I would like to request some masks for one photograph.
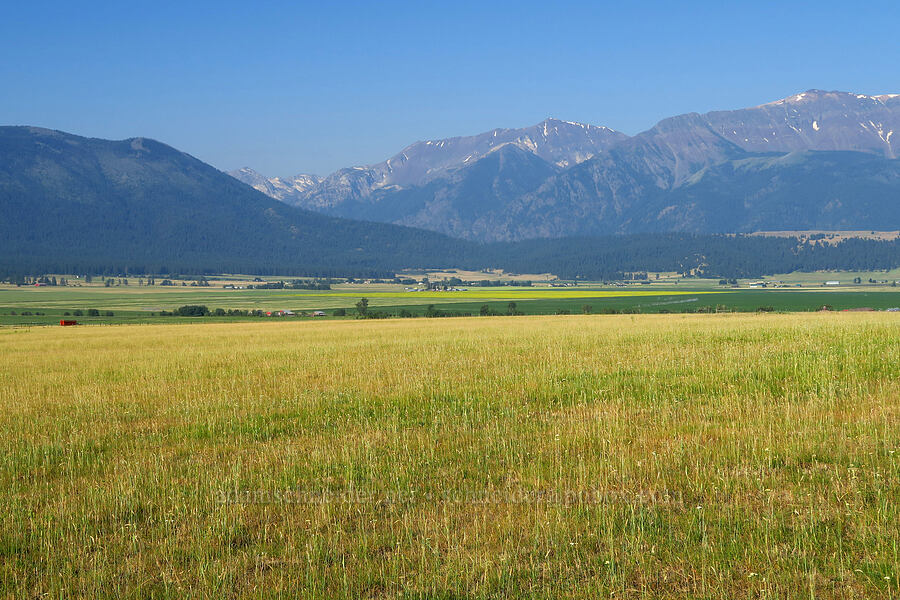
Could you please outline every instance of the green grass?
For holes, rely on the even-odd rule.
[[[785,274],[781,274],[760,278],[760,280],[773,281],[782,281],[789,283],[811,286],[820,285],[825,282],[835,280],[840,281],[842,285],[851,285],[854,278],[859,277],[864,282],[873,279],[879,282],[884,280],[891,281],[900,281],[900,268],[887,271],[868,271],[846,272],[837,271],[827,272],[816,272],[808,273],[800,272]]]
[[[581,313],[584,306],[588,305],[595,314],[606,310],[634,310],[642,313],[719,311],[753,312],[762,307],[773,309],[780,312],[804,312],[815,311],[827,304],[837,311],[854,308],[865,307],[881,310],[900,306],[900,292],[869,292],[805,291],[762,289],[676,295],[661,294],[650,297],[638,296],[623,297],[523,300],[515,300],[517,309],[527,314],[548,315],[564,311],[574,314]],[[481,302],[436,303],[436,307],[449,312],[469,313],[477,315],[481,306],[486,303],[493,311],[505,312],[509,301],[487,301]],[[422,305],[409,305],[388,307],[395,315],[401,307],[420,315],[423,311]],[[381,305],[380,301],[372,300],[376,311]]]
[[[770,315],[638,315],[271,323],[0,329],[0,597],[311,598],[897,598],[900,569],[900,320],[888,313]]]
[[[0,288],[0,325],[28,325],[53,324],[66,317],[64,313],[95,308],[103,312],[113,310],[114,317],[70,317],[86,324],[184,322],[183,318],[159,316],[159,312],[188,304],[202,304],[211,308],[261,310],[289,309],[296,312],[324,310],[330,315],[338,308],[348,309],[351,315],[355,314],[354,304],[362,297],[369,298],[372,309],[397,316],[402,309],[421,316],[430,303],[443,312],[476,315],[484,303],[493,311],[506,313],[509,301],[516,302],[518,311],[530,314],[581,313],[583,305],[589,305],[594,312],[634,310],[644,313],[669,312],[693,312],[710,308],[728,311],[755,311],[761,307],[770,307],[777,311],[814,311],[828,304],[836,310],[861,307],[880,309],[900,307],[900,290],[891,287],[859,286],[852,289],[795,288],[739,289],[724,288],[708,281],[691,281],[684,284],[633,286],[622,288],[587,286],[576,288],[475,288],[465,292],[402,292],[402,286],[382,285],[341,285],[332,291],[300,292],[281,290],[226,290],[219,288],[192,288],[84,287]],[[23,312],[41,312],[45,315],[23,316]]]

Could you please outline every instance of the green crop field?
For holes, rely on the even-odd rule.
[[[640,290],[632,289],[614,290],[594,289],[510,288],[495,288],[491,289],[467,289],[454,292],[427,291],[419,292],[384,292],[374,291],[365,295],[376,300],[385,298],[410,300],[422,298],[431,301],[437,300],[468,301],[473,299],[490,300],[555,299],[621,298],[659,296],[660,290]],[[359,298],[359,292],[325,292],[316,293],[282,293],[277,295],[283,298],[306,298],[311,297],[324,298]],[[710,293],[709,291],[668,290],[661,293],[671,296]]]
[[[407,291],[406,286],[391,284],[335,284],[331,290],[315,291],[280,289],[224,289],[221,285],[232,280],[224,279],[209,287],[167,286],[115,286],[92,285],[60,287],[0,286],[0,325],[28,325],[51,324],[72,315],[76,311],[98,310],[102,313],[96,317],[76,316],[80,323],[135,323],[184,322],[184,318],[160,317],[162,311],[170,312],[182,305],[203,305],[211,308],[271,311],[288,310],[299,313],[321,310],[331,317],[336,309],[346,309],[352,317],[359,298],[367,298],[374,311],[386,316],[398,316],[401,312],[421,316],[431,304],[442,314],[478,314],[485,303],[493,313],[506,313],[510,302],[516,302],[516,311],[527,314],[635,311],[645,313],[670,312],[755,311],[761,308],[777,311],[815,311],[827,305],[836,310],[859,308],[885,309],[900,307],[900,288],[885,284],[843,284],[837,287],[824,287],[809,280],[800,286],[786,284],[780,287],[749,288],[746,281],[739,287],[721,286],[714,280],[690,279],[677,283],[668,279],[644,285],[632,284],[622,287],[581,284],[577,287],[553,288],[543,284],[532,287],[471,287],[458,291]],[[828,274],[795,274],[799,276],[836,277]],[[841,279],[852,281],[851,274],[842,274]]]
[[[0,598],[187,598],[899,598],[900,582],[900,314],[870,313],[537,316],[361,321],[279,321],[0,329]]]
[[[822,284],[827,281],[840,281],[842,285],[852,284],[853,279],[859,277],[864,283],[870,280],[894,282],[900,281],[900,268],[885,271],[865,271],[843,272],[816,272],[810,273],[800,272],[762,277],[761,281],[780,281],[793,284],[799,283],[805,286],[809,285],[813,286]]]

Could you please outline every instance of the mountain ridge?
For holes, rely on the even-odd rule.
[[[552,272],[565,279],[617,279],[626,271],[655,270],[703,273],[731,277],[820,268],[888,269],[899,264],[898,242],[848,240],[835,247],[799,243],[792,239],[674,233],[534,240],[488,244],[455,239],[429,231],[388,224],[340,219],[288,206],[175,148],[145,137],[113,141],[78,136],[40,128],[0,127],[0,244],[0,279],[13,280],[40,273],[152,273],[156,274],[247,273],[281,275],[390,277],[406,268],[498,268],[513,272]],[[436,191],[456,190],[469,204],[464,206],[453,201],[449,205],[478,213],[480,201],[466,193],[467,187],[488,185],[503,200],[511,189],[513,199],[548,175],[558,177],[561,169],[514,144],[506,144],[473,164],[431,183]],[[716,183],[715,173],[696,178],[698,184]],[[535,177],[530,184],[518,176],[523,169]],[[469,215],[463,210],[457,213],[462,224]],[[424,197],[416,196],[410,202],[420,205]],[[499,212],[515,212],[513,204]]]
[[[566,137],[559,144],[533,145],[536,132],[549,142],[548,130],[596,132],[591,126],[549,119],[527,129],[496,130],[475,136],[414,143],[378,167],[342,169],[284,201],[335,216],[411,224],[454,236],[483,241],[638,232],[666,227],[693,232],[709,220],[676,207],[657,215],[655,221],[646,213],[670,195],[669,202],[687,202],[690,195],[674,193],[705,168],[735,160],[808,151],[853,152],[894,160],[900,150],[895,132],[900,132],[900,94],[867,95],[814,89],[761,105],[737,110],[682,114],[663,119],[651,128],[632,137],[607,133],[602,146],[580,151],[584,136]],[[536,169],[546,178],[537,186],[531,177],[520,185],[508,185],[509,194],[498,193],[497,187],[470,188],[466,198],[459,194],[460,179],[467,178],[466,170],[507,142],[545,161],[548,166]],[[881,187],[882,201],[868,204],[872,214],[858,213],[855,221],[836,220],[831,225],[857,225],[894,216],[890,200],[895,190]],[[768,218],[739,220],[717,220],[729,231],[747,231],[752,221],[770,222]],[[814,187],[819,179],[831,177],[827,172],[812,174],[802,169],[787,169],[781,176],[806,177]],[[762,187],[755,191],[746,189],[746,178],[737,187],[745,194],[766,193],[767,184],[756,177]],[[479,213],[460,219],[462,204],[479,206]],[[843,182],[840,203],[852,201],[851,186]],[[882,172],[871,176],[891,179],[892,164],[881,163]],[[482,144],[478,153],[459,153],[458,147]],[[485,183],[503,178],[502,174],[480,174]],[[403,215],[395,209],[406,201],[409,211]],[[824,168],[824,162],[807,157],[810,163]],[[843,168],[841,177],[853,179],[852,173]],[[873,189],[860,179],[860,188]],[[485,139],[498,141],[484,147]],[[577,159],[554,160],[564,155]],[[665,216],[682,215],[675,221]],[[380,213],[379,207],[394,207]],[[771,208],[771,202],[758,205]]]
[[[500,145],[511,143],[528,150],[557,166],[569,166],[589,159],[622,140],[627,139],[626,135],[603,126],[588,125],[548,118],[535,125],[516,129],[495,129],[475,135],[414,142],[386,160],[374,165],[347,167],[321,178],[314,186],[277,198],[291,204],[316,209],[329,208],[349,199],[358,200],[369,196],[376,190],[398,186],[422,185],[454,168],[458,168],[481,158]],[[237,170],[229,173],[245,182],[254,185],[254,175]],[[266,178],[277,189],[284,180],[280,178]],[[300,175],[296,177],[315,177],[307,175]]]

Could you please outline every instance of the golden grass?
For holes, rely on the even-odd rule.
[[[559,598],[849,598],[898,597],[900,530],[900,319],[884,314],[595,316],[58,328],[0,331],[0,594],[8,598],[48,597]]]

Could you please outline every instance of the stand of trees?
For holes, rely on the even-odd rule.
[[[429,250],[418,255],[413,247],[402,253],[394,251],[384,254],[372,250],[350,258],[341,250],[328,258],[323,251],[312,257],[295,256],[278,263],[233,258],[231,253],[208,259],[202,256],[181,258],[175,270],[160,262],[149,270],[146,262],[127,263],[118,258],[73,261],[73,254],[60,247],[56,256],[0,255],[0,280],[23,284],[39,282],[52,286],[52,280],[41,273],[91,273],[116,277],[143,275],[153,278],[175,272],[205,282],[202,276],[219,272],[239,272],[263,275],[280,274],[318,278],[314,281],[271,282],[255,286],[303,289],[328,289],[333,276],[393,280],[393,274],[405,268],[459,268],[472,269],[499,268],[509,272],[550,272],[564,279],[609,280],[644,279],[647,271],[669,271],[728,280],[796,271],[838,270],[884,270],[900,267],[900,241],[849,239],[835,245],[799,244],[796,239],[737,235],[699,235],[674,233],[582,238],[543,239],[506,243],[479,244],[437,236]],[[527,285],[531,282],[517,282],[512,285]]]

